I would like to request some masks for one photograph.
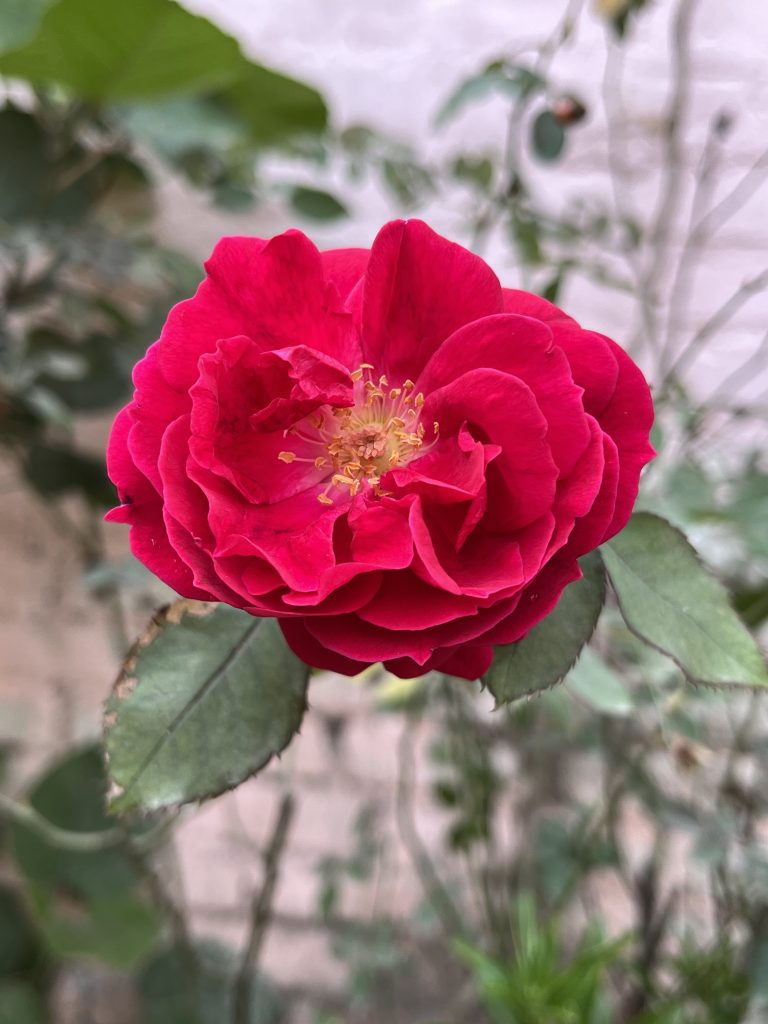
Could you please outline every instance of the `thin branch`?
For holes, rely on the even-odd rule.
[[[94,832],[82,832],[63,829],[51,822],[29,805],[18,802],[0,793],[0,819],[23,825],[44,841],[62,851],[81,853],[99,852],[125,845],[126,831],[121,826]]]
[[[768,288],[768,268],[760,274],[744,283],[701,327],[682,350],[666,373],[661,383],[662,387],[689,365],[710,338],[726,325],[739,310],[755,295]]]
[[[715,234],[721,228],[737,213],[760,187],[768,175],[768,149],[766,149],[727,195],[698,222],[694,230],[697,241],[701,242]]]
[[[264,856],[264,880],[260,889],[254,896],[251,906],[249,935],[234,984],[233,1024],[251,1024],[250,1012],[253,976],[257,966],[260,953],[272,916],[272,906],[279,873],[280,864],[293,817],[295,806],[292,793],[285,793],[282,798],[274,828]]]
[[[662,158],[662,176],[656,210],[650,230],[646,269],[642,279],[641,291],[648,315],[645,322],[646,338],[649,347],[658,350],[661,340],[657,335],[658,313],[658,289],[667,272],[667,263],[675,222],[675,214],[679,206],[685,167],[684,127],[690,104],[690,37],[692,20],[698,0],[679,0],[672,24],[671,52],[670,57],[672,78]]]
[[[688,227],[667,298],[667,314],[659,358],[658,376],[663,378],[672,359],[670,349],[673,338],[673,325],[675,312],[688,310],[697,266],[693,260],[701,248],[703,240],[697,233],[696,225],[700,220],[702,210],[708,203],[714,183],[714,173],[717,167],[720,153],[720,142],[724,133],[722,114],[717,114],[711,121],[699,164],[691,205]]]
[[[766,333],[751,356],[724,378],[712,392],[707,401],[706,405],[721,397],[726,398],[734,393],[738,394],[740,388],[768,365],[768,333]]]
[[[446,932],[453,939],[466,932],[462,917],[439,876],[428,851],[416,827],[413,809],[413,794],[415,767],[413,743],[414,733],[419,721],[416,717],[409,716],[402,731],[398,748],[398,769],[396,813],[398,828],[403,845],[410,857],[426,895],[440,918]]]
[[[685,150],[683,138],[684,123],[689,109],[691,73],[689,44],[693,17],[698,0],[680,0],[672,24],[671,59],[672,72],[671,95],[666,120],[665,144],[662,164],[663,168],[663,177],[659,200],[651,234],[652,253],[650,257],[649,282],[650,290],[664,270],[664,264],[674,225],[674,214],[678,207],[682,185],[682,175],[685,165]]]

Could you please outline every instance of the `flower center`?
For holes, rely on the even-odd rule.
[[[378,497],[388,494],[380,485],[381,478],[388,471],[406,464],[419,453],[424,453],[426,431],[419,418],[425,400],[422,392],[415,393],[415,384],[409,378],[398,387],[392,387],[384,374],[376,380],[371,376],[372,364],[363,364],[351,374],[354,383],[355,405],[351,407],[323,407],[307,419],[285,431],[285,437],[293,436],[321,449],[316,458],[303,458],[291,451],[281,451],[277,458],[286,463],[300,461],[314,464],[317,469],[328,467],[330,482],[317,499],[321,504],[332,505],[331,490],[345,487],[353,498],[365,484]],[[440,426],[435,422],[429,448],[437,438]]]

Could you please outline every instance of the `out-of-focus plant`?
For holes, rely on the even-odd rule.
[[[694,217],[678,254],[669,239],[678,214],[692,2],[680,0],[673,11],[675,75],[664,121],[658,202],[644,218],[630,208],[617,169],[622,111],[608,110],[610,162],[601,199],[572,198],[555,211],[538,195],[537,171],[567,158],[587,108],[558,82],[555,55],[574,37],[584,4],[571,3],[543,46],[498,57],[459,85],[439,108],[435,127],[447,137],[479,101],[504,102],[503,137],[437,161],[361,125],[321,138],[326,110],[314,91],[247,61],[230,38],[167,0],[101,5],[92,0],[31,3],[0,21],[0,74],[17,81],[0,116],[0,254],[4,300],[0,325],[0,437],[37,490],[49,498],[77,489],[95,506],[108,500],[100,461],[74,444],[71,415],[108,407],[125,392],[129,368],[157,331],[157,313],[190,285],[186,260],[157,246],[152,233],[153,179],[160,165],[182,176],[224,208],[236,209],[275,189],[302,214],[326,220],[343,214],[347,203],[314,183],[276,184],[259,175],[263,148],[277,144],[303,160],[340,159],[352,183],[373,173],[402,210],[452,202],[476,249],[501,238],[514,248],[523,283],[553,301],[584,277],[632,298],[636,328],[630,340],[657,385],[659,459],[645,478],[642,514],[585,569],[585,578],[523,643],[501,651],[484,683],[498,704],[492,715],[468,684],[433,676],[386,699],[404,718],[397,822],[429,906],[413,926],[439,936],[468,985],[457,1020],[547,1024],[753,1024],[768,1013],[768,855],[764,840],[768,729],[762,698],[709,689],[729,682],[759,683],[762,670],[754,644],[677,529],[704,539],[745,623],[758,634],[768,618],[768,480],[760,440],[762,406],[740,394],[765,357],[765,342],[703,398],[691,390],[687,374],[710,340],[768,280],[760,273],[690,330],[680,326],[695,262],[706,243],[751,194],[760,166],[714,205],[710,182],[733,122],[714,111],[697,178]],[[135,785],[112,796],[115,809],[152,808],[209,795],[255,771],[293,736],[303,715],[308,674],[294,659],[274,652],[271,632],[227,609],[199,615],[177,605],[154,623],[127,666],[107,718],[111,754]],[[0,892],[16,925],[0,935],[0,1005],[35,1005],[46,970],[68,941],[73,906],[88,943],[98,899],[44,873],[51,849],[34,876],[19,859],[32,905]],[[364,933],[337,913],[341,888],[371,875],[379,841],[371,816],[361,817],[354,853],[322,864],[320,910],[334,933],[335,952],[348,964],[355,1005],[375,1000],[374,976],[402,968],[398,934],[385,913]],[[173,952],[160,955],[152,945],[159,925],[130,867],[124,885],[139,926],[122,940],[157,959],[142,973],[142,991],[162,995],[156,1019],[190,1020],[190,993],[167,994],[163,979],[183,975],[191,947],[171,903]],[[416,745],[424,721],[438,727],[430,742],[434,800],[448,817],[444,856],[436,861],[420,837],[411,802]],[[606,71],[606,97],[619,96],[620,56],[646,6],[644,0],[602,0],[594,6],[613,34]],[[232,984],[247,1007],[249,955],[219,973],[211,1021],[231,1012]],[[119,711],[128,691],[134,711],[164,693],[163,715],[150,736]],[[178,652],[196,655],[198,669],[169,690],[164,665]],[[200,763],[200,736],[218,735],[217,756]],[[257,900],[249,952],[264,938]],[[83,828],[39,804],[55,826]],[[101,45],[83,47],[94,31]]]
[[[0,66],[5,102],[0,115],[0,444],[18,460],[28,482],[46,499],[77,491],[93,506],[104,507],[113,500],[100,455],[87,452],[73,439],[73,415],[114,408],[130,391],[130,371],[137,358],[156,337],[168,304],[195,287],[197,275],[183,255],[158,244],[155,234],[156,188],[163,165],[205,191],[222,207],[242,206],[258,199],[257,158],[272,147],[299,147],[325,129],[327,116],[323,100],[312,88],[246,59],[233,38],[170,0],[121,0],[106,7],[95,0],[59,0],[55,3],[6,4],[0,12]]]

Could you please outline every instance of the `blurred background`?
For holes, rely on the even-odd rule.
[[[35,834],[0,809],[0,1024],[269,1024],[485,1024],[733,1024],[768,1021],[768,719],[762,698],[692,689],[670,663],[643,650],[608,607],[594,642],[559,689],[498,711],[476,684],[396,680],[375,669],[354,680],[315,676],[302,733],[277,765],[233,793],[182,814],[147,840],[85,850],[70,842],[72,830],[113,834],[103,809],[100,715],[122,657],[154,609],[173,596],[129,556],[126,531],[100,521],[116,497],[104,473],[103,452],[111,418],[131,394],[130,369],[158,333],[170,304],[194,290],[211,247],[222,234],[270,235],[298,225],[322,247],[370,244],[381,223],[413,215],[484,256],[505,284],[537,291],[627,348],[649,376],[657,402],[656,460],[644,479],[641,503],[680,525],[727,584],[745,621],[764,638],[768,611],[768,17],[758,4],[686,0],[391,0],[381,8],[340,0],[187,0],[0,0],[0,793],[27,800],[70,837]],[[272,874],[278,881],[258,955],[244,961],[242,949],[256,897]],[[279,799],[288,787],[296,803],[289,829],[273,830]],[[252,969],[251,1006],[232,1000],[233,978]]]

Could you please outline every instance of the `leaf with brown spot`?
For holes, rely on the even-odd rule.
[[[130,651],[105,709],[104,724],[110,783],[109,806],[114,813],[134,809],[153,810],[206,799],[232,788],[263,768],[273,756],[283,750],[299,727],[305,710],[309,669],[288,650],[275,620],[257,618],[227,606],[181,600],[158,612]]]

